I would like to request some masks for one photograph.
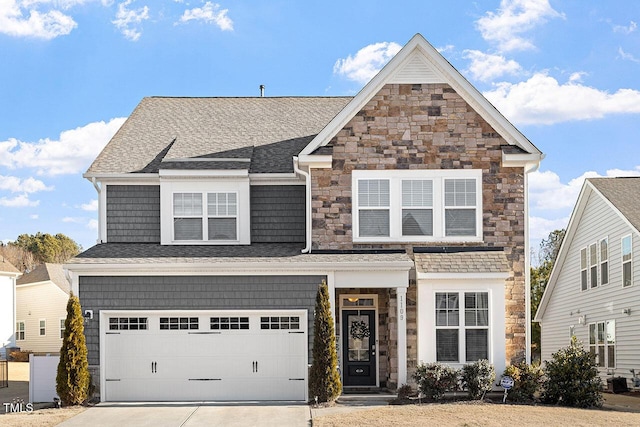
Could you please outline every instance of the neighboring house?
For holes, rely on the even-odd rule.
[[[569,344],[572,336],[576,336],[586,348],[595,353],[600,372],[603,379],[612,375],[632,378],[631,368],[640,374],[640,341],[638,337],[640,309],[640,177],[590,178],[585,180],[573,212],[554,266],[535,318],[541,325],[541,360],[550,360],[552,353]]]
[[[10,263],[0,255],[0,359],[4,359],[8,357],[8,349],[12,348],[16,346],[15,335],[16,320],[15,309],[15,287],[17,279],[22,273]]]
[[[16,293],[16,320],[17,330],[16,344],[22,350],[48,354],[59,354],[62,343],[66,313],[66,306],[69,298],[70,284],[66,277],[61,264],[43,263],[17,280]]]
[[[144,98],[85,174],[99,192],[99,242],[66,265],[88,320],[85,329],[93,378],[99,379],[102,400],[307,400],[307,366],[311,361],[314,303],[318,285],[326,280],[335,317],[342,380],[345,387],[394,388],[409,381],[417,363],[439,361],[458,366],[487,357],[500,373],[507,363],[527,358],[528,291],[527,174],[537,167],[543,155],[440,55],[421,35],[416,35],[355,97]]]

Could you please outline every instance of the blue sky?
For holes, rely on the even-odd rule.
[[[640,175],[640,1],[565,0],[401,1],[272,1],[104,0],[0,0],[0,240],[11,241],[22,233],[65,233],[88,249],[97,237],[97,203],[95,189],[81,174],[144,96],[258,96],[260,83],[266,85],[266,96],[329,96],[354,95],[414,33],[421,33],[547,156],[530,180],[531,234],[534,246],[553,229],[565,227],[584,177]]]

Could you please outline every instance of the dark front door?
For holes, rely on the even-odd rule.
[[[345,386],[376,386],[376,354],[375,327],[376,323],[375,310],[342,310],[343,362],[343,380]]]

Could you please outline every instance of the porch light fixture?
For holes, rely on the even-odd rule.
[[[354,303],[360,300],[358,299],[360,298],[354,297],[349,297],[348,300],[349,302]]]

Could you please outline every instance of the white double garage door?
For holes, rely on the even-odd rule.
[[[306,310],[250,311],[104,311],[100,312],[100,335],[101,397],[103,401],[279,401],[307,401],[308,334]]]

